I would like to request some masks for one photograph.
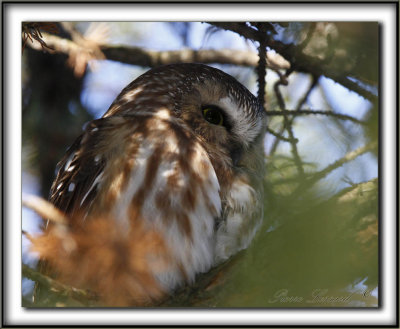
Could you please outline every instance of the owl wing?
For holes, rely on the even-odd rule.
[[[96,191],[94,188],[92,194],[88,192],[96,179],[104,169],[105,165],[104,161],[95,161],[96,157],[96,150],[93,146],[97,141],[90,137],[98,125],[100,127],[107,124],[104,119],[99,119],[91,122],[88,126],[83,134],[78,137],[75,141],[68,149],[65,155],[57,165],[58,171],[56,178],[53,183],[50,192],[50,201],[59,209],[68,215],[68,218],[74,218],[74,214],[78,212],[88,211],[87,210],[94,198]],[[43,290],[41,285],[36,282],[34,290],[34,299],[43,302],[52,294],[49,291]],[[41,273],[48,275],[54,270],[45,259],[40,259],[37,266]],[[51,222],[48,220],[45,230],[49,230]],[[93,152],[86,152],[92,147]],[[85,198],[86,202],[82,203]]]
[[[58,174],[52,185],[50,193],[50,201],[58,208],[70,216],[72,216],[78,211],[87,211],[96,194],[96,185],[105,167],[105,161],[102,157],[101,150],[95,145],[99,144],[98,139],[102,137],[93,133],[98,129],[108,125],[105,119],[99,119],[91,122],[87,127],[84,133],[80,136],[75,141],[58,164]]]
[[[221,208],[218,179],[211,162],[200,140],[178,119],[167,116],[165,112],[161,115],[147,114],[138,114],[127,116],[112,116],[93,121],[71,147],[59,164],[60,169],[51,191],[51,200],[56,206],[70,215],[79,214],[89,215],[98,214],[105,214],[126,227],[138,220],[145,223],[161,234],[170,251],[173,260],[169,268],[161,273],[158,278],[167,289],[173,288],[184,280],[193,281],[196,273],[204,272],[210,269],[214,261],[213,237],[215,220],[220,216]]]

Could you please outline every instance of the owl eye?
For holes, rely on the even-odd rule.
[[[202,108],[202,112],[205,119],[206,120],[212,124],[217,125],[224,125],[224,114],[223,116],[222,111],[219,107],[212,105],[207,105],[203,107]]]

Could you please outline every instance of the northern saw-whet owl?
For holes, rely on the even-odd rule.
[[[52,186],[50,201],[68,216],[68,224],[62,227],[51,224],[34,245],[47,269],[51,268],[62,280],[75,286],[91,289],[106,297],[106,303],[113,305],[145,305],[169,295],[178,287],[194,281],[197,274],[204,273],[249,245],[261,223],[263,215],[264,136],[267,117],[255,96],[231,76],[217,69],[202,64],[173,64],[152,69],[139,77],[122,90],[103,117],[88,124],[83,133],[73,144],[59,164],[58,174]]]

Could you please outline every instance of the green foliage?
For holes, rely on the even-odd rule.
[[[241,307],[245,305],[249,307],[353,307],[357,306],[376,307],[378,302],[376,297],[371,296],[371,292],[378,286],[378,185],[376,180],[353,187],[326,200],[321,200],[319,191],[315,189],[295,195],[287,194],[290,186],[285,190],[281,188],[276,193],[267,179],[266,186],[271,194],[266,197],[266,216],[264,224],[255,242],[246,252],[243,262],[238,263],[218,301],[217,306],[224,307]],[[354,288],[362,280],[364,285]]]

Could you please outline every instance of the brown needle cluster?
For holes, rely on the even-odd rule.
[[[55,23],[45,22],[26,22],[22,24],[23,42],[22,52],[23,52],[27,43],[28,39],[33,43],[33,39],[39,42],[43,50],[49,49],[54,50],[52,47],[47,45],[43,38],[41,31],[52,33],[58,33],[59,29]]]

